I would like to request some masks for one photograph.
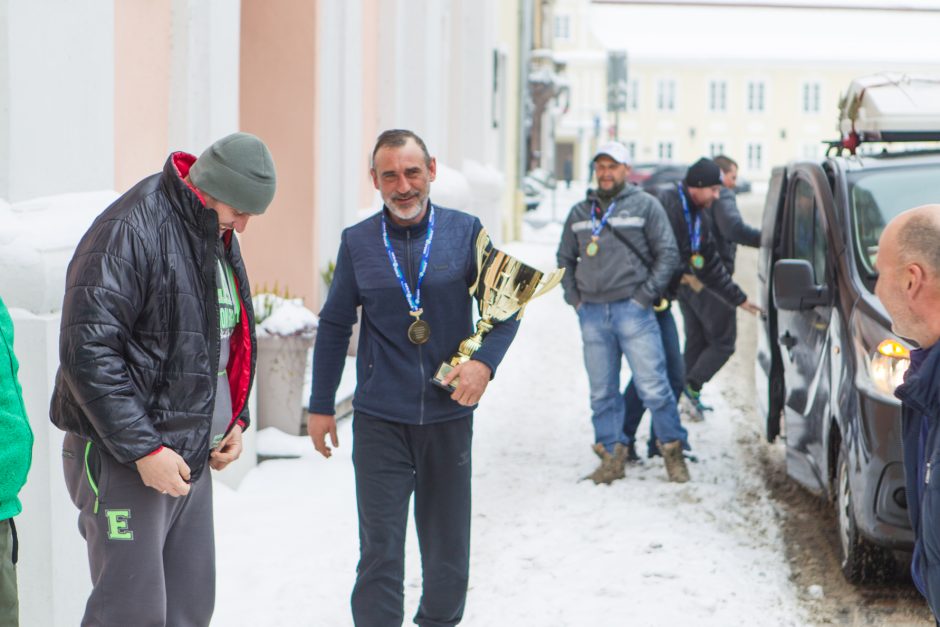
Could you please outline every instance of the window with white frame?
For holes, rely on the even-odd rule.
[[[763,148],[761,143],[747,143],[747,161],[748,169],[752,171],[758,171],[763,169]]]
[[[802,111],[805,113],[820,113],[820,97],[821,87],[819,82],[804,82],[802,88]]]
[[[747,82],[747,110],[750,112],[763,112],[764,110],[765,85],[763,81],[756,80]]]
[[[709,82],[708,93],[709,111],[714,112],[725,112],[727,109],[727,82],[723,80],[713,80]]]
[[[629,79],[627,84],[626,107],[628,111],[637,111],[639,108],[639,81],[636,79]]]
[[[675,102],[676,84],[674,80],[670,79],[660,79],[657,84],[657,109],[660,111],[675,111]]]
[[[554,38],[562,40],[566,40],[570,39],[570,16],[562,14],[563,15],[556,15],[554,19],[555,28],[554,31]]]
[[[659,161],[667,162],[671,162],[673,158],[673,142],[669,141],[658,142],[658,148],[657,152]]]
[[[630,163],[634,163],[636,155],[636,141],[627,141],[622,143],[626,147]]]
[[[724,154],[724,146],[723,142],[709,142],[708,152],[711,158],[713,157]]]

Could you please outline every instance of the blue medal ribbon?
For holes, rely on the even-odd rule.
[[[704,264],[704,257],[699,253],[701,242],[701,218],[700,214],[696,214],[695,219],[692,219],[685,193],[682,183],[680,181],[678,188],[680,198],[683,208],[685,220],[689,230],[690,245],[692,252],[690,261],[695,269],[701,269]]]
[[[606,224],[616,205],[616,201],[612,201],[609,207],[602,218],[600,224],[597,224],[596,219],[596,215],[598,206],[595,201],[592,204],[591,212],[592,234],[592,240],[596,241],[599,237],[599,234]]]
[[[430,212],[426,238],[422,254],[414,296],[403,275],[387,232],[386,220],[384,214],[382,220],[382,234],[385,247],[391,262],[392,267],[399,281],[412,315],[417,318],[422,312],[420,307],[421,301],[421,285],[427,269],[434,231],[435,217],[434,206],[429,203]]]

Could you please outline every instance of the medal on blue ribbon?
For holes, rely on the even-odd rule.
[[[592,257],[598,253],[599,249],[598,241],[600,232],[606,224],[617,203],[612,201],[609,207],[602,218],[599,225],[597,224],[596,217],[598,207],[596,203],[592,203],[591,212],[591,220],[592,228],[591,241],[587,244],[585,252],[587,256]]]
[[[426,321],[419,319],[424,310],[420,307],[421,301],[421,285],[427,269],[434,231],[435,217],[434,206],[429,203],[430,211],[427,231],[414,294],[412,292],[402,273],[393,248],[388,236],[386,223],[384,215],[382,221],[382,231],[383,241],[393,269],[399,281],[410,310],[408,314],[415,318],[409,327],[407,333],[409,341],[417,345],[426,343],[430,336],[430,326]]]
[[[699,270],[704,267],[705,260],[703,255],[699,252],[701,244],[701,216],[697,213],[693,221],[685,194],[682,183],[678,183],[678,189],[680,198],[683,208],[685,220],[689,230],[690,245],[692,252],[690,259],[690,263],[693,268]]]

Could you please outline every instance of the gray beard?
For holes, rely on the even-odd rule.
[[[390,204],[385,204],[391,214],[400,220],[405,221],[409,221],[413,220],[420,215],[427,205],[427,198],[417,204],[410,214],[404,214]]]

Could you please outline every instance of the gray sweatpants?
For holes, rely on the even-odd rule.
[[[18,608],[16,562],[16,551],[15,526],[10,518],[0,521],[0,624],[4,627],[15,627],[19,626],[18,617]]]
[[[137,471],[120,463],[98,446],[68,433],[63,444],[63,465],[68,490],[79,511],[79,529],[87,544],[93,590],[87,602],[81,626],[202,627],[208,625],[214,608],[215,586],[215,562],[212,501],[212,482],[208,468],[191,484],[188,496],[176,498],[162,494],[144,485]]]

